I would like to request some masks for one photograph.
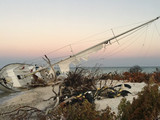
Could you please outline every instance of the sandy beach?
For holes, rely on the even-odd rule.
[[[105,109],[107,106],[111,107],[112,111],[114,111],[117,115],[118,110],[117,108],[120,102],[123,97],[121,95],[120,97],[112,98],[107,98],[100,100],[95,100],[96,105],[96,109],[99,110]],[[125,88],[125,90],[127,90],[133,94],[127,94],[129,95],[124,97],[131,102],[132,102],[133,98],[135,97],[135,98],[137,97],[137,93],[141,91],[146,84],[144,83],[125,83],[131,85],[132,88],[131,89]],[[119,82],[118,84],[120,84]]]
[[[46,87],[38,87],[24,92],[24,94],[21,94],[14,97],[10,99],[3,102],[0,107],[0,111],[1,113],[8,112],[14,110],[19,107],[23,106],[27,106],[35,107],[41,110],[45,110],[45,109],[53,104],[53,99],[47,101],[43,101],[45,100],[55,95],[54,94],[52,91],[52,86],[48,86]],[[116,98],[107,98],[100,100],[95,100],[96,105],[96,109],[99,110],[105,109],[107,106],[111,107],[112,111],[115,111],[113,112],[117,113],[117,108],[120,102],[123,97],[118,97]],[[132,88],[131,89],[125,88],[127,90],[131,92],[132,93],[125,97],[127,100],[132,101],[134,97],[137,97],[137,93],[141,91],[145,85],[145,83],[126,83],[132,86]],[[58,84],[54,89],[57,93],[58,91]],[[4,120],[6,116],[2,116],[1,115],[0,120]],[[115,84],[120,84],[121,82],[117,83]]]
[[[8,112],[16,109],[17,108],[21,107],[22,106],[28,106],[35,107],[41,110],[43,110],[47,107],[51,105],[53,102],[53,100],[52,99],[48,101],[43,101],[45,100],[55,95],[54,94],[52,91],[52,86],[48,86],[46,87],[38,87],[24,92],[24,94],[21,94],[14,97],[10,99],[3,102],[0,106],[0,113]],[[0,120],[4,120],[6,116],[0,116]],[[56,85],[55,88],[56,89],[57,89]]]

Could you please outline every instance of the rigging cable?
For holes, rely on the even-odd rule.
[[[133,43],[136,42],[138,39],[135,40],[135,41],[132,42],[126,47],[113,53],[112,51],[112,54],[109,55],[109,56],[112,56],[120,51],[123,51],[125,49],[128,48],[129,46],[132,45]],[[138,29],[132,32],[133,32],[119,39],[120,40],[129,36],[138,31],[138,30],[140,30],[140,29]],[[98,62],[100,62],[99,60],[95,59],[94,60],[89,60],[93,62],[93,61],[96,61],[96,62],[98,61]],[[104,58],[99,58],[102,61],[104,60]],[[119,48],[120,46],[123,46],[124,44],[120,45],[118,48]],[[112,43],[116,43],[116,41],[112,42]],[[130,39],[130,41],[134,38]],[[114,49],[114,51],[118,49]],[[97,58],[101,55],[97,56]],[[110,44],[107,44],[109,46]],[[141,31],[144,32],[144,31]],[[143,27],[144,28],[144,27]],[[142,29],[142,28],[141,29]],[[141,34],[140,34],[141,35]],[[138,37],[139,37],[139,36]],[[126,42],[125,42],[126,43]],[[96,64],[97,64],[97,63]]]
[[[153,38],[155,31],[154,33],[154,29],[151,34],[150,42],[148,46],[146,51],[145,56],[148,56],[149,55],[149,51],[151,47],[151,46],[153,43]]]
[[[113,50],[113,52],[110,54],[110,56],[113,56],[114,54],[117,54],[119,51],[122,51],[124,50],[133,44],[133,43],[136,43],[133,41],[133,42],[131,40],[135,38],[128,39],[132,42],[127,46],[125,48],[123,48],[117,51],[116,51],[117,49]],[[141,36],[145,31],[141,31],[141,33],[139,33]],[[126,44],[126,42],[120,46],[118,48],[122,47],[124,45]],[[140,36],[138,36],[138,34],[137,34],[137,37],[140,37]],[[137,41],[138,39],[134,40]],[[115,51],[115,52],[114,52]]]
[[[126,35],[119,39],[119,41],[125,38],[126,38],[131,35],[135,33],[141,29],[143,28],[140,28]],[[114,54],[114,51],[118,50],[117,49],[118,48],[119,48],[125,44],[127,43],[125,41],[124,43],[116,48],[116,49],[112,50],[112,53],[111,54]],[[115,41],[113,42],[111,43],[113,44],[117,42]],[[131,39],[130,38],[130,40],[131,40]],[[116,51],[116,53],[117,53],[117,52]],[[111,56],[112,56],[113,55],[111,55]]]
[[[77,44],[77,42],[80,43],[78,42],[83,41],[89,38],[100,34],[105,33],[110,30],[105,30],[105,31],[97,33],[96,33],[85,38],[71,44],[67,45],[55,50],[45,54],[48,55],[49,55],[62,49],[64,49],[64,48],[74,44]],[[123,26],[117,27],[114,28],[119,28],[129,26],[136,24],[143,23],[141,22],[137,22],[139,23],[135,23]],[[25,62],[29,61],[33,61],[32,62],[38,59],[42,58],[42,56],[35,58],[34,59],[25,61]]]
[[[113,29],[111,29],[112,32],[114,37],[115,37],[115,35]],[[115,38],[117,43],[119,44],[118,40],[116,39],[118,38]]]
[[[91,37],[104,33],[110,30],[105,30],[105,31],[94,34],[80,40],[71,44],[69,44],[57,49],[50,52],[46,53],[46,55],[49,55],[54,53],[58,51],[67,47],[71,47],[70,46],[75,44],[79,44],[79,42],[83,41]],[[32,61],[32,62],[36,60],[40,59],[44,56],[40,55],[42,56],[37,57],[33,59],[24,61],[24,63]],[[98,40],[100,40],[99,38]],[[104,38],[103,37],[103,39],[104,39]],[[96,40],[97,40],[97,39],[96,38]],[[102,40],[102,39],[101,38],[101,40]],[[93,41],[93,40],[92,39],[92,41]]]
[[[156,24],[157,23],[154,23],[156,30],[160,38],[160,33]]]
[[[132,45],[137,41],[139,40],[137,39],[133,41],[130,41],[132,42],[123,48],[117,51],[116,51],[109,55],[110,56],[112,56],[126,49]],[[139,37],[141,36],[136,36]],[[132,37],[132,39],[133,39],[133,38]]]
[[[146,41],[148,29],[148,25],[147,24],[145,34],[143,42],[142,47],[144,47]]]
[[[135,40],[135,41],[132,42],[127,46],[126,47],[120,50],[117,51],[115,51],[115,50],[117,50],[116,48],[114,51],[116,52],[112,52],[112,54],[110,54],[109,56],[112,56],[114,55],[120,51],[122,51],[132,45],[133,43],[136,42],[138,39]],[[138,31],[138,30],[142,29],[142,28],[136,30],[131,33],[119,39],[119,42],[121,39],[125,38]],[[100,58],[101,60],[104,60],[104,58]],[[112,42],[112,43],[115,43],[116,41]],[[118,48],[120,48],[120,46],[122,46],[121,44]],[[97,60],[92,60],[92,61],[97,61]],[[142,31],[143,33],[144,31]],[[143,27],[144,28],[144,27]],[[138,36],[139,37],[139,36]],[[133,38],[132,39],[133,39]],[[131,39],[130,40],[131,40]],[[125,43],[126,43],[126,42]],[[124,45],[124,44],[123,44]]]

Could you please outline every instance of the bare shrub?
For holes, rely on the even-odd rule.
[[[129,72],[134,73],[142,72],[142,68],[140,66],[136,65],[132,67],[129,69]]]

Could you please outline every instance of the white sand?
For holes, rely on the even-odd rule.
[[[38,109],[43,110],[47,107],[53,104],[53,99],[52,99],[48,101],[42,101],[54,96],[54,93],[52,91],[52,86],[47,86],[49,87],[40,87],[24,92],[24,94],[21,94],[10,99],[1,104],[0,105],[0,113],[1,113],[14,110],[19,107],[22,106],[27,105],[38,108]],[[96,107],[97,110],[105,109],[108,106],[110,106],[113,112],[117,113],[117,108],[119,103],[122,98],[123,97],[118,97],[116,98],[108,98],[101,100],[96,100],[95,102],[97,106]],[[129,84],[133,87],[130,89],[126,89],[132,93],[127,96],[126,95],[127,100],[133,101],[133,97],[137,97],[137,93],[140,92],[145,85],[145,83],[127,83]],[[55,91],[58,92],[58,86],[59,85],[55,86]],[[118,84],[120,84],[116,82],[114,85],[117,83]],[[0,120],[1,120],[1,116],[0,115]]]
[[[21,106],[28,106],[26,105],[30,106],[38,108],[38,109],[43,110],[47,107],[51,105],[53,102],[53,100],[52,99],[48,101],[42,101],[45,100],[55,95],[54,94],[52,91],[52,86],[47,86],[49,87],[40,87],[30,90],[24,92],[24,94],[21,94],[14,97],[10,99],[5,101],[1,104],[0,105],[0,113],[8,112],[16,109],[17,108]],[[0,120],[2,119],[0,115]]]
[[[112,111],[114,111],[116,114],[118,111],[118,106],[120,102],[123,97],[119,97],[115,98],[108,98],[101,100],[97,100],[95,101],[96,105],[96,109],[99,110],[105,109],[107,106],[111,107]],[[141,91],[146,84],[144,83],[125,83],[131,85],[132,88],[130,89],[124,88],[127,90],[131,92],[133,94],[127,94],[129,95],[125,97],[126,99],[132,102],[133,98],[135,97],[135,98],[137,97],[137,93]]]

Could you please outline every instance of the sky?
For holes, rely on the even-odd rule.
[[[72,55],[78,52],[109,38],[120,33],[134,26],[155,18],[160,16],[160,0],[0,0],[0,68],[10,63],[19,62],[31,63],[43,61],[42,57],[46,54],[54,63],[54,59],[60,60],[64,56]],[[160,53],[159,55],[160,47],[160,19],[150,25],[149,25],[142,30],[128,38],[112,45],[91,56],[88,62],[83,62],[84,65],[89,66],[93,66],[96,64],[100,64],[103,66],[131,66],[135,65],[146,66],[160,66]],[[112,34],[111,28],[113,32]]]

